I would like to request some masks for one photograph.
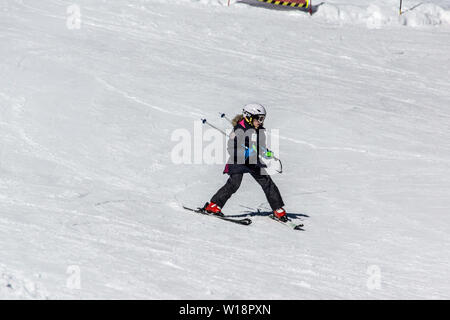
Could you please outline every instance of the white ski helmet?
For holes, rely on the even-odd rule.
[[[251,103],[244,106],[243,111],[243,116],[247,118],[252,118],[255,116],[264,116],[265,119],[266,113],[265,107],[260,104],[255,103]]]

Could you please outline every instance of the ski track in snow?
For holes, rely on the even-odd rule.
[[[449,298],[448,270],[450,265],[448,231],[450,154],[449,95],[450,6],[444,1],[432,1],[415,6],[405,3],[405,14],[398,18],[398,1],[327,1],[313,17],[298,11],[272,11],[219,0],[129,1],[77,1],[82,13],[81,30],[66,29],[66,10],[71,1],[47,0],[39,2],[5,0],[0,7],[0,73],[0,174],[0,299],[122,298],[153,299],[386,299]],[[204,116],[223,129],[227,126],[217,115],[220,110],[232,116],[246,103],[257,100],[268,105],[267,128],[280,128],[280,153],[286,173],[274,177],[292,218],[305,224],[305,232],[293,231],[253,212],[270,212],[261,189],[248,177],[224,209],[227,215],[249,216],[254,222],[249,226],[241,226],[187,212],[179,205],[200,206],[225,182],[221,165],[175,165],[170,162],[171,133],[178,128],[193,132],[193,122]],[[79,267],[82,287],[76,290],[67,286],[70,266]],[[368,284],[373,265],[381,271],[381,288],[372,290]]]

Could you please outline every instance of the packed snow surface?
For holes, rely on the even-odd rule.
[[[403,15],[398,15],[398,1],[323,0],[314,16],[298,10],[270,10],[225,0],[180,1],[82,0],[2,0],[0,10],[0,299],[315,299],[450,299],[450,238],[450,1],[403,1]],[[217,113],[235,116],[247,102],[261,102],[268,110],[265,127],[279,130],[279,157],[283,160],[284,172],[274,176],[292,220],[305,223],[305,232],[291,230],[265,217],[270,210],[260,187],[248,175],[223,210],[227,215],[248,216],[254,221],[250,226],[236,225],[183,210],[180,205],[201,206],[226,182],[222,164],[192,163],[175,164],[173,160],[174,132],[189,132],[194,138],[202,116],[223,130],[230,127]],[[251,214],[259,208],[263,214]]]

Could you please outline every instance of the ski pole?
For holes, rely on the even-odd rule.
[[[202,123],[205,124],[206,124],[213,128],[217,130],[227,137],[229,137],[229,135],[224,131],[220,129],[208,122],[206,118],[201,118]]]
[[[227,117],[225,113],[219,112],[221,113],[219,113],[221,118],[225,118],[230,124],[232,124],[232,120]]]

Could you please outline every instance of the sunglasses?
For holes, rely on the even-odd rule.
[[[265,119],[265,115],[255,115],[253,118],[257,120],[262,123],[262,121],[263,123]]]

